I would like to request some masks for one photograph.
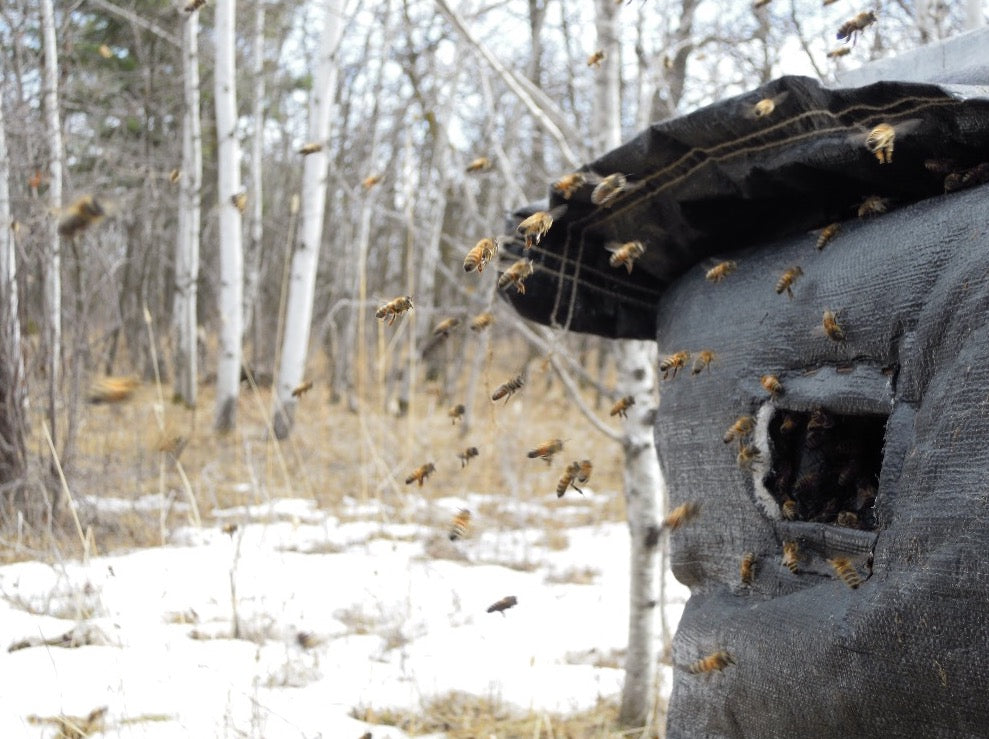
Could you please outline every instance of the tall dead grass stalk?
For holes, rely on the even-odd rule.
[[[159,434],[165,436],[165,406],[151,313],[145,304],[142,311],[149,337],[149,345],[155,377],[156,402],[153,406],[154,413]],[[190,505],[190,522],[198,528],[202,528],[202,522],[197,503],[188,478],[185,474],[180,460],[176,456],[174,461],[183,484],[183,489]],[[165,470],[166,452],[159,452],[159,485],[163,509],[165,498]],[[163,529],[161,533],[163,544],[165,539],[165,533]]]

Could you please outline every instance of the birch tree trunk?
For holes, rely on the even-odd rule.
[[[342,332],[342,339],[335,349],[334,366],[334,396],[346,398],[349,412],[356,413],[359,409],[359,403],[366,401],[367,361],[367,296],[368,258],[373,214],[377,211],[380,187],[373,187],[363,193],[358,216],[357,236],[353,241],[353,257],[346,260],[343,285],[348,294],[357,297],[357,302],[346,312],[348,319]],[[371,88],[374,100],[369,123],[371,142],[367,160],[372,168],[378,166],[381,133],[382,101],[387,98],[383,85],[384,60],[393,41],[391,33],[394,26],[392,9],[390,0],[383,6],[384,20],[380,44],[376,54],[378,61]],[[372,41],[370,33],[365,44],[365,55],[371,57]],[[368,174],[380,174],[379,170],[368,170]],[[367,451],[362,444],[362,456]]]
[[[48,361],[48,424],[53,447],[57,449],[57,398],[61,377],[61,345],[62,337],[61,314],[61,273],[60,238],[57,225],[57,216],[62,207],[63,149],[59,110],[58,87],[58,61],[56,47],[54,12],[52,0],[41,0],[42,26],[44,52],[43,103],[49,151],[49,207],[52,214],[47,220],[48,245],[45,255],[45,344]],[[53,484],[52,516],[53,520],[59,504],[60,488]],[[52,480],[56,474],[54,458],[52,464]]]
[[[320,44],[317,70],[309,105],[308,141],[324,144],[320,150],[305,157],[302,192],[302,232],[300,242],[293,253],[286,310],[285,330],[277,383],[273,426],[277,439],[286,438],[291,429],[296,402],[290,393],[303,379],[307,356],[317,267],[325,208],[329,154],[327,150],[336,88],[337,67],[336,56],[342,34],[342,0],[326,0],[324,26]]]
[[[23,363],[21,357],[21,340],[18,316],[18,295],[16,279],[15,238],[11,217],[9,183],[9,161],[6,140],[3,107],[0,103],[0,490],[3,494],[3,518],[12,513],[10,503],[20,511],[23,507],[21,498],[26,468],[25,419],[25,401]]]
[[[630,536],[630,574],[629,635],[625,666],[626,674],[619,719],[624,726],[644,726],[652,722],[655,705],[658,655],[656,633],[657,608],[664,609],[660,579],[662,572],[657,566],[657,551],[659,524],[666,487],[659,469],[654,439],[653,421],[656,398],[656,346],[654,342],[619,341],[615,352],[618,371],[618,392],[624,395],[632,395],[637,399],[623,424],[623,477]]]
[[[656,393],[656,350],[654,342],[618,341],[615,347],[618,374],[616,390],[621,395],[633,395],[636,400],[623,424],[623,479],[630,536],[630,580],[629,635],[625,666],[626,674],[619,719],[622,725],[640,727],[651,723],[656,692],[657,658],[655,631],[657,607],[662,608],[658,590],[656,552],[659,517],[659,497],[663,488],[653,436],[652,419]],[[597,47],[605,52],[605,59],[596,76],[595,97],[597,144],[600,154],[621,145],[621,77],[618,14],[621,8],[611,0],[596,0]]]
[[[197,401],[198,372],[197,319],[201,187],[202,183],[202,155],[198,53],[198,13],[192,13],[184,22],[182,45],[184,76],[184,104],[182,157],[180,183],[178,225],[175,266],[175,303],[173,317],[176,335],[175,352],[175,393],[187,407],[194,407]]]
[[[221,322],[219,336],[219,353],[216,386],[217,402],[215,427],[218,432],[230,431],[235,425],[242,361],[243,309],[243,258],[241,213],[235,201],[242,192],[240,174],[241,154],[237,131],[235,60],[235,24],[236,0],[217,0],[215,16],[216,51],[215,76],[216,121],[218,142],[218,185],[220,268],[219,309]]]
[[[965,30],[970,30],[982,27],[985,23],[985,12],[983,8],[983,0],[966,0],[965,9]]]
[[[931,0],[916,0],[914,4],[914,22],[919,34],[920,43],[921,45],[929,43],[935,36],[931,15]]]
[[[262,166],[265,121],[264,114],[265,81],[264,72],[264,42],[265,0],[255,0],[255,15],[252,60],[252,78],[254,83],[252,120],[253,124],[250,167],[251,199],[250,234],[245,256],[245,277],[243,301],[243,314],[245,318],[245,337],[256,323],[254,314],[258,295],[263,232],[263,209]],[[256,360],[258,355],[257,341],[252,343],[252,360]]]

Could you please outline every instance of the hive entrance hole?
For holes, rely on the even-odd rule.
[[[818,408],[808,412],[776,410],[768,425],[772,464],[762,483],[780,506],[783,517],[790,520],[810,521],[868,530],[875,529],[874,503],[878,489],[887,416],[871,415],[843,415]]]

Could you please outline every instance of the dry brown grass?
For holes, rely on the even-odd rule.
[[[583,567],[574,567],[561,572],[552,572],[545,577],[545,582],[551,584],[580,584],[584,585],[593,584],[601,574],[599,570],[588,566]]]
[[[80,505],[83,530],[89,529],[97,553],[162,543],[162,535],[191,521],[184,484],[178,462],[207,525],[212,510],[259,503],[288,496],[314,499],[320,508],[336,511],[345,497],[383,502],[403,511],[408,500],[463,496],[469,492],[492,493],[496,512],[503,501],[552,501],[560,467],[526,459],[526,451],[544,438],[565,437],[569,456],[593,458],[595,490],[613,492],[604,504],[587,505],[586,523],[622,519],[625,507],[621,495],[620,450],[597,433],[567,398],[561,384],[536,361],[531,366],[527,386],[507,403],[491,403],[490,390],[519,369],[512,363],[525,353],[516,341],[502,338],[490,356],[474,399],[475,410],[471,432],[461,437],[462,424],[452,425],[446,411],[452,402],[463,402],[465,377],[451,396],[443,397],[436,383],[421,383],[404,418],[387,413],[382,389],[372,386],[359,414],[349,413],[345,404],[331,404],[322,357],[313,360],[315,386],[299,403],[291,438],[280,443],[269,437],[267,420],[272,404],[271,389],[242,385],[236,431],[222,436],[213,431],[214,387],[202,384],[198,409],[166,403],[163,432],[156,416],[157,388],[145,382],[125,402],[81,406],[77,447],[66,472],[71,493]],[[132,500],[151,494],[164,494],[167,509],[113,514],[87,509],[85,501],[108,496]],[[22,534],[20,555],[7,549],[5,559],[22,559],[45,549],[43,537]],[[408,471],[431,460],[437,467],[423,487],[403,484]],[[478,446],[480,455],[463,469],[456,455],[466,446]],[[67,534],[59,544],[63,555],[79,554],[80,543]],[[522,522],[495,514],[498,525],[517,526]],[[43,449],[39,436],[29,442],[32,449]],[[45,406],[40,400],[32,406],[38,415]],[[32,419],[32,428],[40,429],[40,414]],[[180,436],[185,445],[170,443]]]
[[[353,710],[350,715],[359,720],[396,727],[412,735],[418,735],[442,732],[447,739],[474,739],[478,737],[496,737],[500,739],[609,739],[617,737],[640,737],[641,731],[623,729],[617,726],[618,702],[602,701],[592,709],[565,716],[556,714],[514,710],[497,699],[475,696],[455,691],[423,702],[422,708],[408,711],[387,709],[382,710],[360,707]]]

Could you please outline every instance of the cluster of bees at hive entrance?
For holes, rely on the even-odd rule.
[[[741,473],[766,488],[778,504],[778,518],[788,521],[806,521],[848,529],[870,531],[876,528],[875,510],[886,418],[882,416],[843,416],[820,406],[801,412],[785,410],[787,367],[766,367],[763,373],[752,378],[763,395],[757,402],[773,405],[765,431],[768,447],[756,445],[757,418],[748,407],[726,418],[723,440]],[[845,139],[850,147],[864,150],[883,171],[891,171],[897,145],[922,140],[918,132],[924,121],[915,115],[923,108],[948,102],[905,99],[901,114],[883,121],[877,115],[863,125],[854,125]],[[845,228],[840,221],[821,225],[809,243],[808,264],[781,264],[778,271],[766,277],[766,290],[773,290],[785,304],[800,302],[802,286],[815,278],[813,254],[839,241]],[[685,347],[662,357],[659,367],[664,383],[683,382],[717,368],[717,347]],[[929,158],[922,165],[930,173],[944,178],[945,193],[989,182],[989,162],[976,164]],[[825,345],[842,348],[856,329],[840,306],[823,304],[817,308],[818,322],[806,328]],[[859,588],[869,576],[859,558],[838,555],[825,559],[833,577],[852,590]],[[748,103],[742,117],[759,123],[778,124],[790,93],[784,92]],[[799,540],[784,539],[774,558],[777,567],[799,576],[807,572],[808,556]],[[711,290],[724,289],[744,266],[742,257],[702,265]],[[760,558],[755,552],[738,552],[738,583],[743,591],[754,587],[760,566],[767,567],[773,557]],[[680,668],[691,674],[718,672],[736,663],[733,656],[722,648]],[[878,192],[866,196],[848,214],[863,220],[884,215],[897,200]],[[861,13],[841,26],[838,39],[853,42],[859,33],[877,20],[873,13]],[[671,532],[700,516],[699,505],[688,501],[676,509],[675,526],[665,526]],[[852,364],[838,362],[835,372],[851,372]]]

